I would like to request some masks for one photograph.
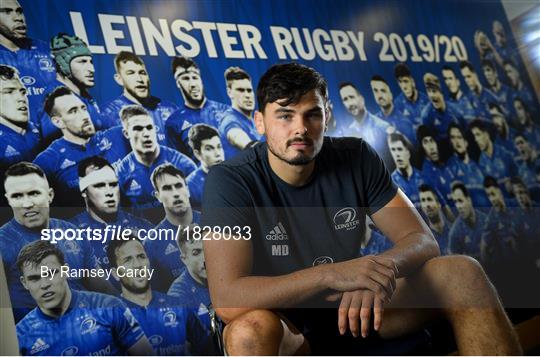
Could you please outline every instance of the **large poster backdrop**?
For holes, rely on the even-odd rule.
[[[538,277],[540,267],[538,222],[534,209],[540,199],[540,138],[538,97],[530,85],[501,4],[495,1],[348,1],[344,0],[206,1],[138,0],[80,1],[2,0],[0,7],[0,74],[2,102],[0,110],[0,168],[3,175],[11,165],[31,160],[45,172],[49,184],[35,176],[35,168],[19,164],[6,181],[7,196],[0,236],[0,247],[18,330],[22,354],[120,354],[135,346],[146,334],[157,355],[185,353],[188,340],[194,353],[202,353],[210,323],[207,308],[210,302],[200,242],[146,240],[144,244],[60,239],[51,247],[58,233],[90,228],[97,237],[120,236],[120,226],[135,235],[157,228],[174,231],[179,225],[188,237],[187,223],[199,223],[204,178],[210,167],[263,140],[254,129],[252,114],[256,107],[254,92],[260,76],[274,63],[295,61],[313,67],[328,80],[332,114],[329,135],[364,137],[384,159],[396,184],[404,191],[427,220],[444,253],[467,254],[481,260],[508,304],[521,304],[524,291],[508,273]],[[41,322],[46,318],[34,306],[48,312],[69,289],[64,278],[43,295],[33,284],[20,285],[17,257],[39,263],[60,248],[71,268],[110,268],[144,250],[148,259],[141,266],[154,268],[154,278],[122,277],[117,283],[110,275],[69,278],[75,302],[84,307],[70,314],[57,329]],[[392,244],[371,225],[359,254],[376,254]],[[148,279],[156,291],[151,315],[127,297],[133,291],[149,289]],[[123,290],[123,303],[88,291],[114,292],[114,288]],[[93,312],[88,307],[109,307],[122,313]],[[121,112],[129,104],[142,104],[150,116],[135,108]],[[287,228],[277,225],[271,233],[278,238]],[[54,210],[48,228],[49,207],[69,209]],[[46,189],[48,184],[55,190],[53,202]],[[274,255],[288,255],[281,245]],[[97,159],[92,156],[103,156],[112,166]],[[74,94],[59,88],[66,85]],[[41,227],[57,231],[40,232]]]

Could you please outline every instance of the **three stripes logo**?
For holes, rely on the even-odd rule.
[[[282,223],[278,221],[278,224],[266,235],[266,239],[269,240],[288,240],[288,236],[284,227]]]
[[[31,349],[30,354],[35,354],[45,350],[49,348],[51,346],[43,340],[44,339],[38,338],[33,345]]]

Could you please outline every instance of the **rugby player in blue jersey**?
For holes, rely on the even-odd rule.
[[[498,102],[497,97],[489,90],[483,87],[480,81],[473,65],[467,61],[460,61],[460,67],[461,73],[469,90],[469,94],[466,94],[473,106],[476,112],[476,116],[485,118],[489,117],[489,104]]]
[[[409,68],[405,63],[398,63],[394,69],[394,75],[402,92],[394,101],[394,104],[397,110],[402,113],[402,115],[412,123],[414,130],[417,130],[418,126],[422,124],[421,112],[429,102],[427,95],[417,89],[415,81]]]
[[[452,185],[452,196],[459,215],[452,225],[448,236],[449,242],[449,254],[465,254],[479,260],[481,257],[482,237],[487,224],[487,216],[479,210],[473,207],[473,201],[469,192],[465,184],[459,181],[455,181]]]
[[[427,184],[423,184],[419,186],[419,193],[420,207],[423,214],[427,219],[427,222],[439,245],[442,255],[448,254],[449,246],[448,235],[452,222],[447,219],[443,211],[444,202],[441,202],[434,188]]]
[[[525,84],[515,63],[508,60],[504,62],[504,70],[506,74],[509,79],[510,85],[514,91],[513,95],[522,99],[530,109],[531,112],[539,113],[537,99],[533,91]]]
[[[84,159],[93,155],[112,156],[113,143],[103,136],[101,131],[97,133],[86,104],[67,87],[58,87],[53,92],[49,93],[44,104],[44,109],[51,121],[62,133],[62,137],[50,144],[46,150],[41,153],[33,161],[44,170],[57,195],[55,206],[71,207],[76,209],[84,207],[84,203],[80,195],[78,184],[77,164]],[[71,214],[79,213],[76,211]]]
[[[447,154],[448,138],[447,134],[450,123],[464,123],[459,113],[447,104],[441,89],[438,77],[431,73],[425,73],[423,79],[427,94],[431,103],[423,108],[421,120],[423,125],[431,127],[437,131],[437,140],[442,140],[441,147],[443,150],[443,154]]]
[[[180,258],[180,252],[176,243],[176,237],[178,230],[181,230],[193,223],[199,224],[200,220],[200,212],[193,210],[190,203],[190,194],[185,177],[181,170],[169,163],[165,163],[156,167],[152,174],[151,179],[154,190],[155,196],[162,205],[165,212],[165,216],[161,222],[157,225],[156,230],[160,231],[162,235],[166,234],[167,240],[146,240],[144,244],[152,266],[156,272],[156,278],[152,283],[153,288],[163,292],[167,291],[173,281],[184,271],[185,267]]]
[[[118,142],[115,141],[115,145],[124,145],[125,155],[130,151],[129,142],[123,137],[122,132],[120,114],[121,109],[126,106],[135,104],[143,106],[153,117],[156,128],[158,140],[161,145],[167,145],[165,123],[169,116],[179,108],[174,104],[151,95],[150,90],[150,78],[144,62],[140,57],[131,52],[125,51],[121,51],[115,56],[114,63],[115,71],[114,78],[115,82],[123,88],[122,94],[115,99],[109,102],[103,106],[103,112],[112,122],[116,127],[110,130],[115,131]]]
[[[485,208],[491,206],[483,188],[484,176],[478,163],[471,158],[468,151],[469,144],[463,130],[459,125],[452,123],[449,127],[449,136],[453,151],[453,155],[447,160],[447,166],[452,174],[454,179],[463,182],[466,186],[473,203],[476,208]]]
[[[70,229],[76,229],[76,227],[68,222],[50,217],[50,204],[54,197],[54,191],[50,188],[44,172],[36,165],[26,162],[20,162],[12,166],[6,171],[3,184],[6,192],[7,201],[13,212],[13,218],[0,228],[0,250],[6,274],[6,279],[15,316],[18,321],[23,315],[36,305],[28,293],[20,283],[19,276],[15,262],[18,254],[24,245],[44,238],[42,234],[42,229],[56,229],[63,231]],[[70,267],[75,269],[84,268],[91,269],[99,267],[96,260],[93,248],[88,241],[61,240],[57,242],[58,246],[63,252]],[[87,277],[69,280],[74,288],[100,291],[108,293],[115,293],[111,285],[107,282],[98,278]]]
[[[521,98],[516,96],[513,101],[513,103],[516,115],[516,125],[518,129],[526,136],[530,144],[532,144],[535,149],[540,150],[540,127],[533,121],[533,117],[526,103]]]
[[[387,122],[403,135],[414,145],[416,145],[416,140],[414,128],[412,123],[404,117],[402,113],[398,111],[394,105],[393,99],[393,95],[389,86],[385,79],[381,75],[376,75],[371,78],[370,84],[374,98],[380,109],[375,115]]]
[[[88,91],[95,86],[95,68],[93,63],[92,54],[86,43],[81,39],[76,36],[72,36],[64,33],[60,33],[51,39],[51,52],[53,56],[57,74],[55,81],[50,83],[45,92],[49,93],[59,86],[64,86],[70,89],[86,106],[93,124],[98,130],[107,128],[112,125],[107,117],[101,114],[98,104]],[[51,122],[51,119],[46,111],[41,113],[39,120],[43,139],[48,143],[61,136],[61,130]]]
[[[219,128],[219,131],[223,139],[228,141],[236,150],[236,154],[239,151],[256,144],[262,138],[256,131],[253,119],[253,113],[255,106],[255,99],[251,79],[248,73],[239,67],[229,67],[224,73],[227,89],[227,94],[231,100],[231,108],[224,112]]]
[[[182,273],[172,284],[167,294],[176,298],[177,303],[186,303],[197,308],[197,313],[203,324],[208,328],[210,327],[210,319],[208,311],[208,307],[211,303],[208,287],[206,267],[202,239],[194,239],[194,226],[190,226],[187,230],[183,230],[177,237],[177,243],[180,250],[181,259],[186,268]]]
[[[508,43],[505,29],[500,21],[494,20],[492,26],[492,33],[495,40],[494,46],[498,54],[502,57],[503,61],[503,68],[504,66],[504,61],[511,61],[515,64],[519,64],[521,60],[520,57],[519,52],[517,48],[511,48]]]
[[[78,165],[79,189],[85,202],[86,210],[69,221],[81,229],[101,230],[102,235],[106,235],[104,229],[108,226],[115,226],[119,229],[125,230],[130,229],[132,234],[136,235],[138,230],[142,229],[147,231],[153,227],[149,222],[133,215],[120,208],[120,192],[118,182],[118,178],[111,164],[105,159],[99,156],[92,156],[81,161]],[[109,268],[109,263],[106,251],[108,243],[108,241],[91,240],[98,263],[104,268]]]
[[[506,195],[509,196],[511,191],[510,182],[510,177],[516,176],[518,172],[513,155],[501,146],[494,144],[488,127],[488,123],[481,119],[476,119],[468,126],[481,152],[479,158],[478,163],[482,171],[485,176],[491,176],[497,179],[499,185],[504,186]]]
[[[206,97],[199,67],[193,59],[183,56],[176,56],[172,62],[172,72],[177,86],[181,93],[184,103],[184,108],[177,111],[167,120],[166,126],[168,139],[171,147],[175,148],[179,151],[190,155],[194,158],[193,154],[189,148],[188,137],[189,128],[193,125],[200,123],[206,124],[219,129],[223,115],[231,106],[211,100]],[[234,148],[227,141],[224,145],[226,156],[229,151],[234,152]]]
[[[27,26],[23,9],[17,0],[4,0],[0,2],[0,63],[4,65],[8,65],[18,69],[20,77],[28,92],[29,106],[28,110],[30,119],[32,123],[38,126],[38,114],[41,110],[46,87],[55,80],[56,75],[52,57],[51,58],[49,47],[44,41],[29,38],[27,34]]]
[[[30,111],[27,90],[21,82],[19,75],[16,69],[10,66],[0,65],[0,137],[2,138],[0,142],[0,172],[4,172],[10,165],[22,161],[28,161],[32,160],[41,148],[40,136],[38,128],[29,120]]]
[[[201,208],[205,180],[209,170],[213,166],[218,164],[224,161],[224,152],[218,131],[212,127],[204,124],[196,124],[189,129],[189,144],[195,156],[200,163],[199,168],[188,175],[186,180],[189,188],[191,202],[194,208],[199,209]]]
[[[197,314],[198,306],[186,301],[179,301],[172,297],[154,290],[155,274],[151,281],[146,277],[130,277],[123,273],[121,277],[113,271],[114,277],[120,282],[122,293],[122,300],[129,308],[147,337],[153,348],[156,355],[198,355],[212,353],[208,330],[202,326]],[[111,265],[116,269],[120,266],[130,269],[149,269],[153,268],[142,243],[136,237],[128,240],[113,240],[109,245],[107,251]]]
[[[524,134],[518,132],[515,136],[514,139],[515,146],[519,155],[516,160],[518,174],[515,176],[519,176],[527,186],[533,200],[540,202],[540,183],[538,180],[538,173],[540,169],[540,157],[538,151],[532,147]]]
[[[488,87],[497,99],[497,103],[503,107],[506,115],[512,114],[512,108],[513,90],[505,84],[501,82],[495,65],[492,61],[488,60],[483,60],[481,64],[482,66],[483,73],[488,85]],[[489,110],[489,103],[488,108]]]
[[[514,145],[514,138],[516,134],[516,130],[509,126],[508,122],[502,108],[497,103],[493,103],[489,105],[489,110],[492,122],[496,129],[496,133],[494,142],[513,154],[517,154],[516,148]]]
[[[461,81],[457,76],[453,68],[445,64],[442,68],[441,73],[449,93],[449,102],[465,121],[470,121],[477,117],[476,112],[469,98],[465,95],[461,89]]]
[[[194,162],[187,156],[171,148],[159,144],[157,140],[156,126],[151,115],[142,106],[132,105],[123,108],[121,114],[125,129],[124,133],[129,139],[132,152],[119,162],[116,167],[121,193],[133,209],[136,215],[141,216],[155,223],[161,219],[162,212],[161,205],[154,195],[154,191],[150,177],[155,168],[164,163],[171,163],[179,169],[187,176],[197,168]]]
[[[394,166],[393,160],[388,148],[387,141],[387,135],[394,130],[388,123],[369,112],[365,105],[365,99],[354,84],[350,82],[344,82],[339,85],[339,91],[342,103],[352,117],[349,123],[345,124],[343,128],[347,136],[359,137],[369,143],[381,157],[384,161],[389,170],[393,170]]]
[[[143,331],[131,312],[118,298],[102,294],[75,290],[71,288],[65,275],[61,273],[61,268],[70,262],[64,260],[64,255],[56,246],[44,241],[36,241],[25,246],[18,255],[16,265],[20,272],[20,281],[35,301],[36,307],[16,325],[21,355],[94,355],[99,356],[112,355],[150,355],[154,353]],[[47,268],[47,274],[42,273],[43,268]]]

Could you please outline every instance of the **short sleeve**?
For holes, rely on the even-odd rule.
[[[360,158],[359,162],[361,166],[361,174],[363,178],[363,186],[364,196],[367,200],[368,214],[373,214],[386,205],[397,193],[397,187],[393,182],[389,173],[383,161],[371,146],[364,141],[362,141]]]
[[[250,195],[243,180],[231,167],[227,167],[223,165],[218,165],[211,168],[205,182],[203,197],[202,214],[201,225],[215,227],[233,226],[244,227],[249,226],[255,221],[253,218],[253,205],[250,199]]]
[[[117,337],[120,344],[123,348],[126,351],[141,339],[145,335],[141,327],[129,308],[127,308],[122,302],[116,307],[112,307],[113,321],[115,336]]]
[[[204,327],[197,314],[197,309],[185,308],[184,311],[187,317],[186,325],[187,338],[190,343],[191,348],[191,352],[195,355],[204,355],[209,349],[209,345],[211,344],[210,337],[210,332]]]

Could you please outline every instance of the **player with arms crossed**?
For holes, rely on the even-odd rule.
[[[326,81],[313,69],[297,64],[282,64],[271,67],[261,78],[257,91],[259,111],[254,115],[257,128],[267,141],[211,169],[207,179],[203,207],[203,227],[252,226],[252,239],[225,240],[226,235],[216,235],[204,244],[209,286],[213,304],[218,314],[227,324],[224,333],[225,347],[230,355],[287,354],[314,352],[340,353],[339,348],[360,342],[349,336],[338,336],[350,329],[354,336],[366,336],[371,325],[384,337],[398,336],[415,330],[437,317],[445,317],[452,324],[460,354],[512,354],[522,352],[492,285],[476,260],[460,256],[437,258],[440,249],[428,228],[410,202],[394,185],[382,161],[371,148],[359,138],[325,138],[328,94]],[[394,247],[377,256],[357,257],[363,232],[365,213],[355,215],[358,220],[350,219],[352,230],[341,229],[339,224],[328,223],[353,214],[354,207],[365,207],[376,225],[394,242]],[[296,310],[299,316],[287,308],[300,306],[308,301],[326,307],[325,301],[333,299],[340,309]],[[281,232],[281,252],[273,248],[276,226]],[[349,215],[335,214],[347,207]],[[439,309],[409,309],[413,307],[435,307]],[[331,352],[321,349],[330,346]]]

